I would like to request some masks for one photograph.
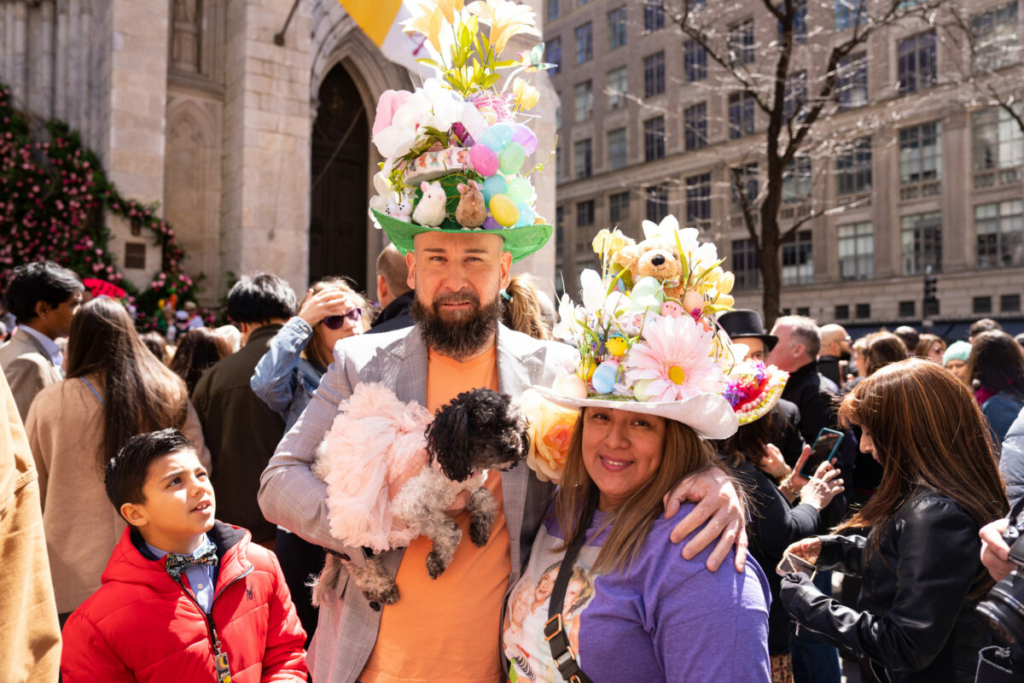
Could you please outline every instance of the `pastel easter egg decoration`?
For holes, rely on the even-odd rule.
[[[489,202],[489,208],[492,216],[502,227],[511,227],[515,225],[519,218],[519,213],[518,209],[513,201],[505,195],[494,195]]]
[[[571,398],[580,399],[585,399],[588,394],[587,384],[576,374],[568,374],[559,379],[554,386],[554,390],[561,395]]]
[[[620,357],[624,355],[627,349],[628,344],[626,339],[620,336],[615,336],[610,338],[606,341],[605,346],[609,354],[615,357]]]
[[[587,361],[582,364],[580,371],[581,370],[582,375],[581,378],[589,382],[593,375],[596,369],[596,364],[592,361]]]
[[[497,173],[500,166],[500,162],[498,157],[494,150],[484,144],[477,144],[470,148],[470,160],[473,166],[474,170],[482,176],[489,178],[493,176]]]
[[[632,312],[647,310],[661,311],[661,302],[665,299],[662,285],[656,278],[650,277],[644,277],[637,281],[631,291],[630,295],[632,303],[631,308]]]
[[[682,302],[682,306],[685,312],[692,315],[696,310],[699,315],[702,312],[704,304],[704,299],[698,292],[692,291],[688,291],[684,296]]]
[[[492,126],[488,129],[497,139],[499,147],[493,149],[498,153],[510,143],[514,135],[514,129],[512,125],[508,123],[499,123]]]
[[[529,225],[532,225],[535,218],[535,212],[524,202],[515,202],[519,215],[518,219],[515,224],[516,227],[521,227]]]
[[[616,380],[619,365],[617,361],[608,360],[601,363],[595,370],[591,379],[592,384],[596,393],[601,394],[609,394],[613,391]]]
[[[654,395],[648,391],[649,385],[655,380],[639,380],[633,384],[633,394],[637,401],[646,402],[654,398]]]
[[[507,194],[514,202],[528,202],[533,194],[533,190],[528,180],[521,177],[516,177],[508,182],[507,187]]]
[[[506,174],[514,174],[519,172],[524,164],[526,155],[524,147],[520,144],[515,142],[509,142],[499,156],[501,171]]]
[[[532,130],[528,127],[522,124],[515,124],[514,131],[511,141],[519,144],[523,146],[526,154],[531,155],[537,150],[538,144],[538,139]]]
[[[486,179],[483,184],[483,191],[485,202],[490,203],[491,198],[496,195],[507,194],[508,190],[508,184],[503,176],[495,175]]]
[[[492,216],[488,215],[485,220],[482,226],[484,230],[499,230],[503,228]]]

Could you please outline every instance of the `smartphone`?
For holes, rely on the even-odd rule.
[[[823,428],[819,433],[813,446],[812,451],[799,472],[800,476],[808,479],[812,477],[821,463],[831,459],[836,455],[845,435],[841,432],[831,429]]]
[[[781,576],[791,573],[801,573],[807,575],[813,579],[816,573],[816,567],[802,558],[792,554],[785,554],[775,570]]]

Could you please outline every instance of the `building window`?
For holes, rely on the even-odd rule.
[[[728,37],[729,59],[733,64],[746,64],[753,63],[755,59],[754,36],[754,22],[752,18],[741,23],[730,26],[728,30]]]
[[[1010,200],[997,203],[982,204],[975,206],[975,227],[977,239],[977,268],[984,269],[1024,265],[1024,220],[1022,220],[1022,200]]]
[[[576,171],[576,180],[592,177],[592,139],[586,139],[575,142],[574,146]]]
[[[561,97],[560,93],[555,93],[558,97],[559,103],[556,108],[555,117],[555,122],[556,130],[561,130],[562,126],[562,112]]]
[[[555,153],[555,164],[556,184],[560,183],[564,176],[562,167],[564,163],[568,163],[562,159],[564,158],[561,145],[557,145]]]
[[[871,307],[870,303],[860,303],[856,304],[855,313],[857,319],[870,319],[871,315]]]
[[[1020,62],[1021,48],[1018,36],[1018,10],[1016,0],[1011,3],[975,16],[972,20],[972,31],[974,39],[973,68],[976,74],[1000,69]]]
[[[1019,125],[1005,109],[997,106],[975,112],[972,117],[973,139],[973,166],[975,171],[1015,167],[1021,165],[1024,158],[1024,138]],[[1020,105],[1017,105],[1017,113],[1021,111]]]
[[[712,215],[711,194],[711,175],[708,173],[686,178],[686,225],[703,228],[709,227]]]
[[[988,314],[992,312],[992,298],[989,296],[982,296],[980,297],[973,297],[972,304],[972,312],[975,314]]]
[[[644,5],[644,23],[645,31],[649,33],[662,29],[665,25],[665,12],[663,0],[645,0]]]
[[[793,5],[794,13],[792,30],[795,43],[800,44],[806,43],[807,35],[807,0],[794,0]],[[783,41],[783,25],[780,19],[778,27],[779,42]],[[781,3],[776,7],[780,13],[785,12],[785,4]]]
[[[146,243],[125,242],[125,248],[124,267],[127,269],[146,269]]]
[[[933,86],[937,79],[936,46],[936,32],[931,30],[899,41],[897,48],[898,89],[901,94],[910,93]]]
[[[813,259],[812,234],[810,230],[800,230],[786,237],[782,243],[782,286],[807,285],[813,283]]]
[[[797,155],[784,169],[782,194],[783,202],[788,204],[805,202],[810,200],[813,180],[811,160],[809,156]]]
[[[576,203],[577,215],[576,223],[578,227],[593,226],[595,221],[595,203],[594,199]]]
[[[623,66],[607,73],[607,81],[608,85],[607,89],[608,105],[611,110],[617,110],[625,107],[627,103],[628,83],[628,76],[627,67]]]
[[[806,114],[806,105],[808,98],[807,74],[805,70],[791,75],[787,79],[786,88],[784,98],[784,116],[786,120],[802,120]]]
[[[608,13],[609,50],[614,50],[627,44],[627,7],[624,5]]]
[[[696,41],[690,40],[684,44],[684,56],[685,76],[686,82],[697,82],[707,79],[707,53],[705,48]]]
[[[556,223],[555,227],[556,237],[556,249],[560,257],[564,249],[564,206],[556,206]]]
[[[545,61],[552,63],[555,65],[549,72],[552,76],[561,73],[562,51],[562,44],[560,36],[547,41],[545,45]]]
[[[667,183],[647,188],[646,207],[646,219],[655,223],[659,223],[669,214],[668,189]]]
[[[837,191],[839,195],[860,194],[870,192],[872,185],[872,161],[871,138],[861,138],[848,148],[838,154],[836,162],[836,169],[838,186]]]
[[[550,21],[560,18],[560,4],[559,0],[547,0],[547,20]]]
[[[839,305],[836,305],[834,311],[834,318],[838,320],[844,320],[849,319],[850,315],[850,308],[848,304],[843,304]]]
[[[730,139],[737,139],[755,133],[755,101],[753,95],[747,92],[731,93],[728,100],[729,132]]]
[[[840,278],[844,280],[872,279],[873,275],[873,227],[871,221],[838,226],[837,232],[838,242],[838,254]]]
[[[665,65],[664,52],[660,52],[644,58],[645,90],[645,98],[649,98],[665,93]]]
[[[759,273],[757,251],[753,240],[749,239],[732,241],[732,249],[731,270],[735,276],[735,289],[753,289],[759,287]]]
[[[912,300],[907,301],[899,301],[899,317],[904,318],[912,318],[916,316],[916,302]]]
[[[868,101],[868,84],[867,53],[863,53],[842,59],[838,64],[836,83],[836,91],[840,109],[850,109],[866,105]]]
[[[611,170],[619,170],[626,167],[627,163],[627,138],[625,127],[608,132],[607,139],[609,166]]]
[[[866,9],[864,5],[865,0],[834,0],[834,9],[835,31],[844,31],[854,27],[862,22],[866,16]]]
[[[628,220],[629,214],[629,191],[615,194],[609,196],[609,215],[611,226],[620,226]]]
[[[1018,294],[1011,294],[1007,295],[1001,295],[1000,300],[1000,312],[1005,313],[1016,313],[1020,312],[1021,306],[1021,296]]]
[[[920,275],[925,273],[930,265],[932,273],[941,271],[942,255],[942,212],[932,212],[901,217],[901,234],[903,269],[903,275]]]
[[[707,108],[706,103],[700,103],[684,109],[684,129],[685,147],[686,151],[692,151],[707,147]]]
[[[589,120],[592,116],[594,103],[592,85],[592,81],[587,81],[575,85],[575,120],[577,123]]]
[[[748,206],[753,211],[758,200],[760,187],[758,166],[757,162],[730,169],[730,182],[733,210],[739,214],[743,209],[743,201],[737,187],[741,187]]]
[[[593,58],[593,36],[592,23],[589,22],[576,28],[575,34],[576,36],[576,63],[579,64],[585,63]]]
[[[900,182],[904,184],[942,179],[941,122],[933,122],[899,130],[899,146]]]
[[[654,161],[665,157],[665,120],[664,116],[660,116],[644,121],[645,161]]]

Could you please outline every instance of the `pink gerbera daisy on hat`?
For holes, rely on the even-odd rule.
[[[650,322],[643,331],[643,341],[634,344],[624,362],[626,384],[632,385],[636,400],[661,402],[683,400],[705,393],[718,393],[724,388],[725,380],[722,367],[709,355],[714,333],[706,330],[688,316],[677,318],[660,317]]]

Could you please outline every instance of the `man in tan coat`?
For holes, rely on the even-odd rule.
[[[16,268],[6,295],[7,308],[17,317],[18,328],[12,339],[0,348],[0,363],[16,402],[21,419],[26,420],[32,400],[42,389],[61,380],[63,355],[54,340],[68,335],[72,318],[82,303],[83,286],[74,273],[52,262],[30,263]]]
[[[61,651],[61,638],[43,527],[37,474],[24,429],[6,379],[0,373],[0,538],[4,539],[0,556],[0,563],[7,568],[0,579],[0,658],[6,682],[14,683],[51,683],[57,681]]]

